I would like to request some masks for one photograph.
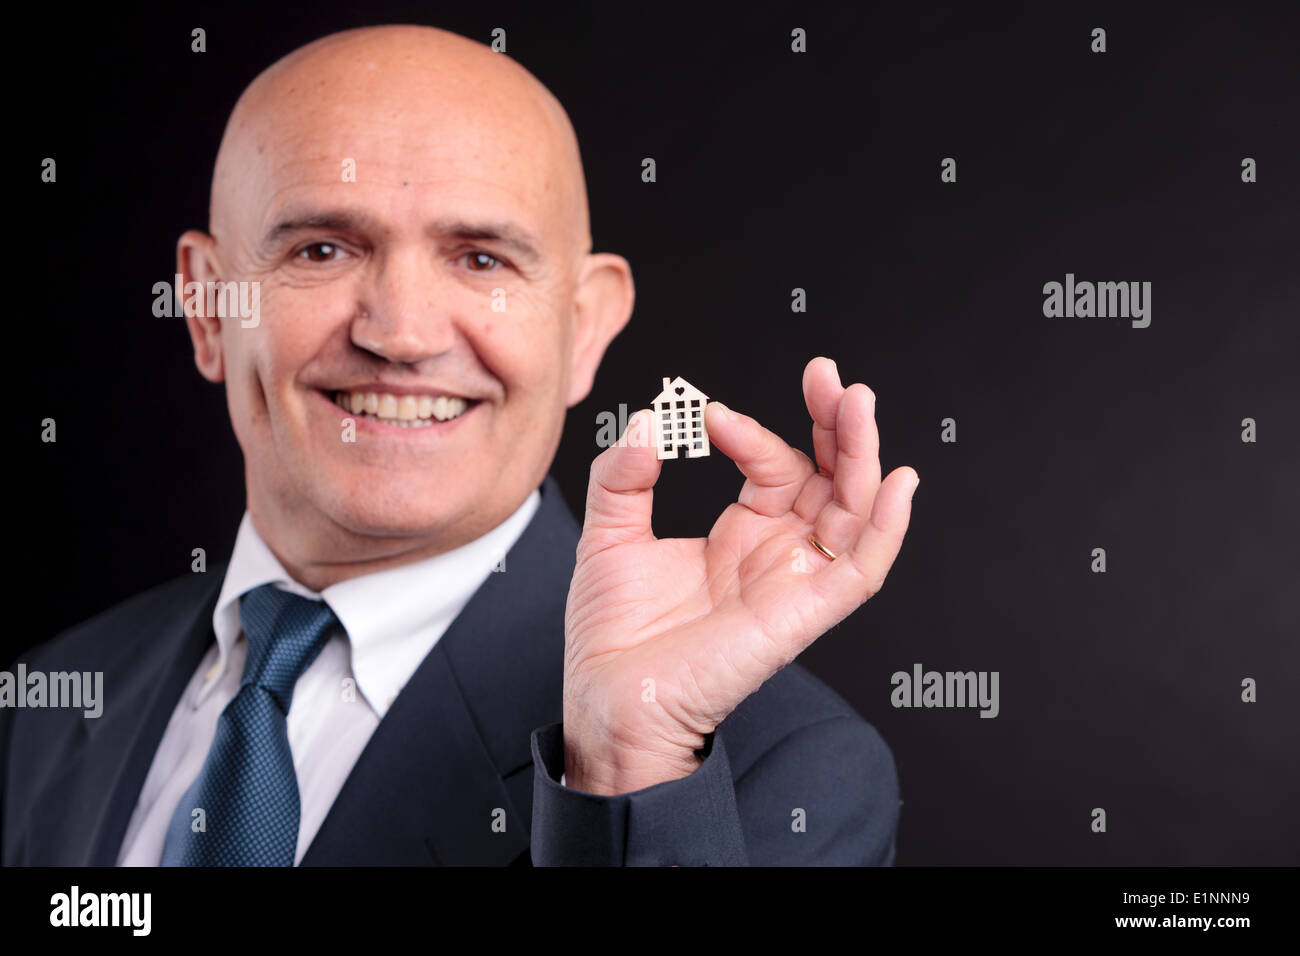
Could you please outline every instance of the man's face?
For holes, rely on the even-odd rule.
[[[572,224],[572,195],[554,171],[565,159],[543,120],[494,106],[494,98],[446,88],[415,89],[375,79],[332,84],[320,97],[295,94],[251,120],[237,173],[224,186],[234,200],[228,214],[214,214],[215,255],[225,279],[260,282],[260,322],[246,329],[237,318],[221,320],[220,342],[231,419],[246,460],[250,510],[271,508],[292,520],[314,521],[323,515],[340,533],[390,538],[447,535],[449,547],[470,540],[502,521],[544,477],[559,440],[565,408],[582,396],[573,394],[574,296],[581,258]]]

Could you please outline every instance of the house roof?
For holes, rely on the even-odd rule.
[[[662,390],[652,403],[657,405],[661,402],[669,402],[679,400],[689,400],[694,399],[707,400],[708,396],[679,376],[670,381],[666,376],[663,380],[663,386]],[[677,391],[678,387],[684,389],[679,395]]]

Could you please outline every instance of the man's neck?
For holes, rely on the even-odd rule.
[[[464,546],[486,534],[511,516],[507,514],[496,521],[489,518],[457,525],[455,531],[445,530],[424,535],[359,535],[331,523],[331,527],[304,532],[304,527],[312,522],[297,523],[269,516],[249,501],[249,514],[258,533],[288,574],[305,587],[318,593],[333,585],[352,578],[381,572],[428,559]]]

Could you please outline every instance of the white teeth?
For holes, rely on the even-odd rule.
[[[363,392],[337,392],[334,401],[341,407],[355,414],[363,413],[390,424],[406,427],[427,427],[433,423],[429,420],[448,421],[464,413],[470,405],[467,399],[443,395],[397,395],[389,393]]]
[[[468,407],[468,402],[464,398],[439,396],[434,402],[433,416],[439,420],[449,420],[457,417],[465,412]],[[439,402],[443,403],[440,410]]]

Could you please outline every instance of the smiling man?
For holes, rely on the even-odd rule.
[[[842,386],[834,362],[816,358],[803,372],[815,463],[751,419],[712,402],[706,411],[710,438],[747,479],[706,539],[656,539],[651,530],[652,491],[661,467],[652,448],[632,442],[596,457],[581,529],[548,475],[567,409],[587,396],[603,352],[633,311],[632,271],[619,255],[593,253],[577,139],[561,106],[524,68],[479,44],[429,27],[380,27],[337,33],[292,53],[257,77],[235,106],[216,160],[208,233],[186,232],[177,245],[184,281],[258,283],[260,322],[187,313],[198,371],[223,387],[243,458],[248,505],[228,566],[153,589],[30,652],[27,670],[103,670],[106,704],[98,722],[61,710],[0,711],[5,864],[231,865],[476,863],[600,864],[891,863],[899,800],[892,756],[873,728],[792,659],[879,590],[902,544],[918,476],[908,467],[881,478],[872,392],[863,385]]]

